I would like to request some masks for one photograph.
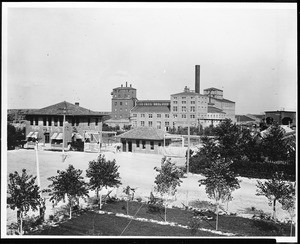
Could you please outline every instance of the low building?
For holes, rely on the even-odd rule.
[[[294,128],[296,127],[296,112],[292,111],[276,110],[278,111],[266,111],[265,114],[265,120],[267,124],[271,124],[274,122],[278,123],[280,125],[287,125]]]
[[[48,149],[62,149],[62,143],[64,137],[64,148],[68,149],[68,144],[74,140],[83,140],[85,131],[101,131],[101,126],[103,121],[109,118],[109,112],[96,112],[79,106],[79,103],[72,104],[65,101],[40,109],[32,110],[31,112],[26,114],[26,129],[27,147],[32,147],[38,139],[39,144]],[[65,117],[65,126],[63,130],[63,123]]]
[[[159,154],[161,150],[159,149],[165,145],[168,146],[171,140],[169,139],[165,139],[165,135],[169,135],[169,134],[162,130],[151,127],[145,127],[138,127],[124,133],[115,137],[120,138],[122,145],[122,151],[125,152],[149,153],[154,154]]]

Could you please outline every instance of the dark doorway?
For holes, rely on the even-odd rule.
[[[46,133],[44,134],[45,138],[45,143],[50,143],[50,138],[49,133]]]
[[[126,141],[122,141],[123,150],[121,151],[126,152]]]
[[[131,152],[132,152],[132,142],[130,140],[128,143],[128,151]]]
[[[282,120],[282,125],[288,125],[292,124],[292,120],[293,121],[290,117],[284,117]]]

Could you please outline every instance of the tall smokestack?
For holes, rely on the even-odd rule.
[[[201,94],[200,93],[200,65],[195,65],[195,93]]]

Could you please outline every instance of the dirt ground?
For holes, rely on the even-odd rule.
[[[114,190],[112,194],[120,198],[124,197],[123,188],[128,185],[136,189],[135,197],[140,197],[146,201],[154,187],[154,181],[156,174],[154,167],[160,165],[162,156],[160,155],[133,153],[122,153],[104,152],[105,157],[110,160],[115,159],[120,168],[119,169],[122,184],[119,188]],[[70,163],[76,168],[83,170],[83,176],[85,176],[89,161],[96,160],[98,153],[74,152],[66,152],[67,156],[66,160],[62,163],[62,152],[44,151],[39,151],[38,156],[40,172],[41,188],[44,189],[51,183],[46,178],[57,175],[57,170],[65,170]],[[266,213],[272,213],[272,207],[268,205],[268,201],[266,197],[255,195],[256,191],[256,179],[241,178],[240,188],[233,193],[233,199],[228,205],[228,211],[246,217],[252,217],[248,210],[253,207],[258,210],[262,210]],[[204,186],[199,187],[198,180],[202,177],[198,175],[189,174],[188,178],[183,178],[180,186],[176,195],[176,199],[172,199],[172,205],[179,206],[198,200],[203,201],[211,201],[206,195]],[[19,149],[21,150],[8,151],[7,156],[7,175],[12,172],[16,171],[20,172],[24,167],[29,174],[36,175],[36,155],[34,150]],[[277,202],[277,215],[278,219],[283,220],[289,217],[288,213],[282,210],[280,204]],[[16,211],[7,208],[7,224],[11,223],[16,221]],[[53,213],[52,204],[46,198],[46,217]],[[227,204],[224,204],[224,208],[227,209]],[[91,192],[90,195],[93,196],[95,192]],[[172,159],[175,162],[180,160]]]

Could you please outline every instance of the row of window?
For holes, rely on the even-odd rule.
[[[121,107],[119,110],[121,113],[123,111]],[[128,110],[126,107],[125,109],[126,113]],[[117,111],[117,109],[116,107],[114,111]]]
[[[186,106],[182,106],[181,109],[182,112],[187,112],[187,107]],[[178,111],[178,107],[177,106],[173,106],[173,112],[177,112]],[[195,112],[195,106],[191,106],[190,108],[190,112]]]
[[[162,118],[162,114],[156,114],[156,118]],[[142,113],[144,114],[140,114],[141,119],[142,118],[145,118],[146,116],[146,114]],[[148,114],[148,118],[153,118],[153,114]],[[165,116],[164,114],[165,118],[169,118],[169,114],[165,114]],[[137,114],[132,114],[132,117],[137,117]]]
[[[180,102],[183,104],[187,104],[187,101],[184,100]],[[194,101],[190,101],[190,104],[196,104],[196,102]],[[173,104],[178,104],[178,101],[175,101],[174,99]],[[205,101],[203,102],[202,100],[201,103],[208,103]],[[200,101],[197,102],[200,103]]]
[[[114,102],[114,105],[117,106],[118,104],[118,102]],[[123,104],[123,102],[119,102],[119,105],[122,106]],[[125,102],[125,105],[128,105],[128,102]]]
[[[59,117],[44,117],[43,120],[43,126],[52,126],[50,125],[59,126],[63,126],[63,118]],[[73,117],[70,122],[72,126],[79,126],[79,121],[80,121],[78,117]],[[39,123],[38,117],[32,118],[34,117],[30,118],[30,125],[38,125]],[[90,126],[91,120],[91,118],[88,118],[87,123],[88,126]],[[97,117],[95,120],[95,125],[97,126],[99,122],[99,120]],[[53,122],[52,124],[52,120],[53,118]],[[68,120],[67,122],[69,122]]]

